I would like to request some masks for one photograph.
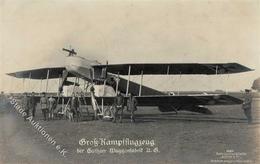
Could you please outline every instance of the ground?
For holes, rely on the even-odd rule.
[[[211,107],[209,108],[215,114],[211,115],[205,115],[186,112],[181,112],[177,115],[174,113],[162,113],[158,112],[157,108],[139,108],[137,112],[137,122],[133,124],[130,122],[128,112],[122,123],[113,123],[109,121],[92,121],[91,118],[84,118],[84,121],[78,123],[65,120],[42,121],[41,111],[37,110],[37,114],[35,119],[57,142],[55,146],[51,144],[31,125],[29,121],[24,122],[20,114],[11,106],[6,105],[1,107],[0,114],[0,126],[1,130],[0,139],[0,163],[20,163],[24,164],[47,163],[145,163],[174,163],[178,164],[195,163],[215,163],[225,159],[226,162],[259,163],[259,137],[258,137],[260,125],[258,124],[248,125],[240,105]],[[141,147],[127,146],[88,146],[84,141],[80,146],[79,141],[83,139],[91,141],[95,139],[104,138],[108,140],[121,140],[127,138],[134,140],[154,140],[155,146],[141,146],[144,152],[119,154],[107,152],[103,154],[93,153],[88,153],[86,149],[106,149],[115,148],[120,149],[139,148]],[[64,157],[55,147],[59,143],[67,152]],[[149,147],[152,152],[146,152]]]

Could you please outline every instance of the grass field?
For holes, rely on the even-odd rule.
[[[210,110],[215,114],[211,115],[205,115],[188,112],[181,112],[177,115],[174,113],[161,113],[155,108],[139,108],[136,114],[137,120],[134,124],[130,122],[128,113],[126,113],[123,123],[113,123],[109,121],[103,121],[99,120],[95,121],[88,117],[84,117],[84,121],[76,123],[63,120],[43,121],[40,110],[37,110],[37,114],[35,119],[60,145],[68,151],[65,158],[57,151],[56,147],[47,142],[45,138],[31,125],[29,121],[25,122],[19,113],[10,106],[2,106],[0,113],[0,126],[1,130],[0,139],[0,163],[99,163],[173,163],[180,164],[193,163],[197,164],[206,163],[214,163],[221,160],[225,160],[230,162],[259,163],[260,150],[259,149],[259,124],[248,125],[240,105],[224,106],[210,107]],[[154,140],[155,145],[151,147],[142,146],[144,152],[122,154],[106,152],[102,154],[94,153],[87,153],[87,149],[102,149],[109,150],[110,148],[123,149],[136,148],[133,146],[99,146],[97,147],[78,144],[82,138],[88,140],[103,138],[110,140],[120,140],[127,138],[134,140]],[[157,148],[159,152],[147,152],[147,147],[152,149]],[[78,152],[84,148],[84,152]]]

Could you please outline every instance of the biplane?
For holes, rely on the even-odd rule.
[[[74,49],[62,49],[69,53],[66,58],[64,67],[52,67],[21,71],[6,74],[18,78],[23,78],[43,80],[43,79],[47,80],[47,85],[49,79],[59,79],[59,93],[62,93],[64,85],[71,83],[66,78],[79,78],[92,85],[95,89],[94,96],[83,96],[87,103],[94,105],[93,103],[101,104],[112,105],[113,99],[116,95],[118,91],[125,94],[126,99],[129,93],[133,94],[136,98],[138,102],[138,106],[156,106],[162,112],[167,112],[183,110],[208,114],[212,113],[204,106],[213,105],[229,105],[240,104],[243,102],[239,99],[226,94],[196,94],[184,95],[168,94],[150,87],[143,85],[143,75],[211,75],[232,74],[252,71],[252,69],[237,63],[141,63],[119,64],[101,64],[94,60],[89,60],[83,57],[77,55]],[[140,83],[134,82],[129,79],[133,75],[140,75]],[[121,77],[126,75],[128,79]]]

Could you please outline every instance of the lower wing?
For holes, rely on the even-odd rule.
[[[189,105],[187,104],[196,105],[230,105],[241,104],[243,101],[237,98],[227,95],[215,94],[211,94],[213,95],[190,95],[180,96],[176,95],[170,96],[166,95],[152,96],[144,96],[136,97],[140,106],[154,106],[167,105],[165,104],[172,105],[176,105],[174,104],[183,105]]]
[[[228,95],[218,94],[211,94],[209,95],[184,95],[186,96],[180,95],[182,96],[176,95],[160,95],[140,96],[135,96],[138,102],[138,106],[152,106],[171,105],[180,105],[184,106],[189,105],[233,105],[242,104],[243,102],[241,99],[233,97]],[[102,101],[104,105],[112,105],[114,101],[114,97],[96,97],[97,103],[101,105]],[[81,97],[79,98],[82,102],[84,101],[88,104],[86,105],[91,105],[91,99],[90,95],[85,97]],[[66,103],[71,97],[60,97],[60,102],[58,103],[61,103],[62,98],[64,98],[64,103]],[[36,96],[38,101],[39,101],[40,97]],[[125,100],[127,100],[127,97],[125,97]],[[85,100],[82,99],[84,98]]]
[[[138,102],[138,106],[157,106],[161,112],[168,112],[180,110],[186,110],[194,112],[204,113],[207,114],[212,114],[210,113],[212,112],[202,106],[207,105],[233,105],[242,104],[243,102],[242,100],[228,95],[214,94],[210,94],[212,95],[187,95],[183,96],[175,95],[160,95],[140,96],[136,96],[137,102]],[[96,97],[96,101],[100,106],[103,102],[103,105],[108,106],[113,105],[114,101],[114,97]],[[87,105],[91,105],[91,98],[92,97],[89,96],[85,97],[79,97],[81,104]],[[60,97],[59,100],[59,104],[64,103],[64,104],[68,104],[68,102],[71,97]],[[39,102],[40,97],[36,97],[36,100]],[[124,98],[127,99],[127,97]]]

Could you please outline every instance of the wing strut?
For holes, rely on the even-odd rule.
[[[42,92],[42,80],[41,78],[40,85],[40,92]]]
[[[29,81],[28,85],[29,83],[28,87],[28,91],[30,91],[31,87],[30,89],[31,85],[31,71],[29,74]]]
[[[170,67],[168,64],[167,69],[167,75],[169,75]]]
[[[119,71],[117,75],[116,86],[116,96],[118,92],[119,80]]]
[[[106,84],[106,80],[105,78],[103,85],[103,97],[105,94],[105,88]],[[102,100],[103,102],[103,99]],[[102,106],[102,108],[103,108],[103,107]]]
[[[178,96],[180,93],[180,85],[178,85]],[[182,73],[180,72],[179,80],[181,83],[180,79],[181,81],[181,77]]]
[[[46,91],[45,89],[47,95],[48,87],[49,74],[49,69],[48,69],[47,73],[47,77],[46,80],[47,78],[46,85]]]
[[[61,82],[61,75],[59,75],[58,82],[58,90],[57,95],[59,98],[60,93],[59,89]]]
[[[25,92],[25,78],[23,78],[23,92]]]
[[[227,74],[227,81],[229,81],[229,74]],[[228,95],[228,89],[226,87],[226,95]]]
[[[139,91],[139,95],[140,97],[142,92],[143,78],[143,69],[141,72],[141,77]]]
[[[128,76],[127,85],[126,92],[126,96],[128,96],[129,89],[129,85],[131,72],[131,65],[129,65],[128,72]]]

